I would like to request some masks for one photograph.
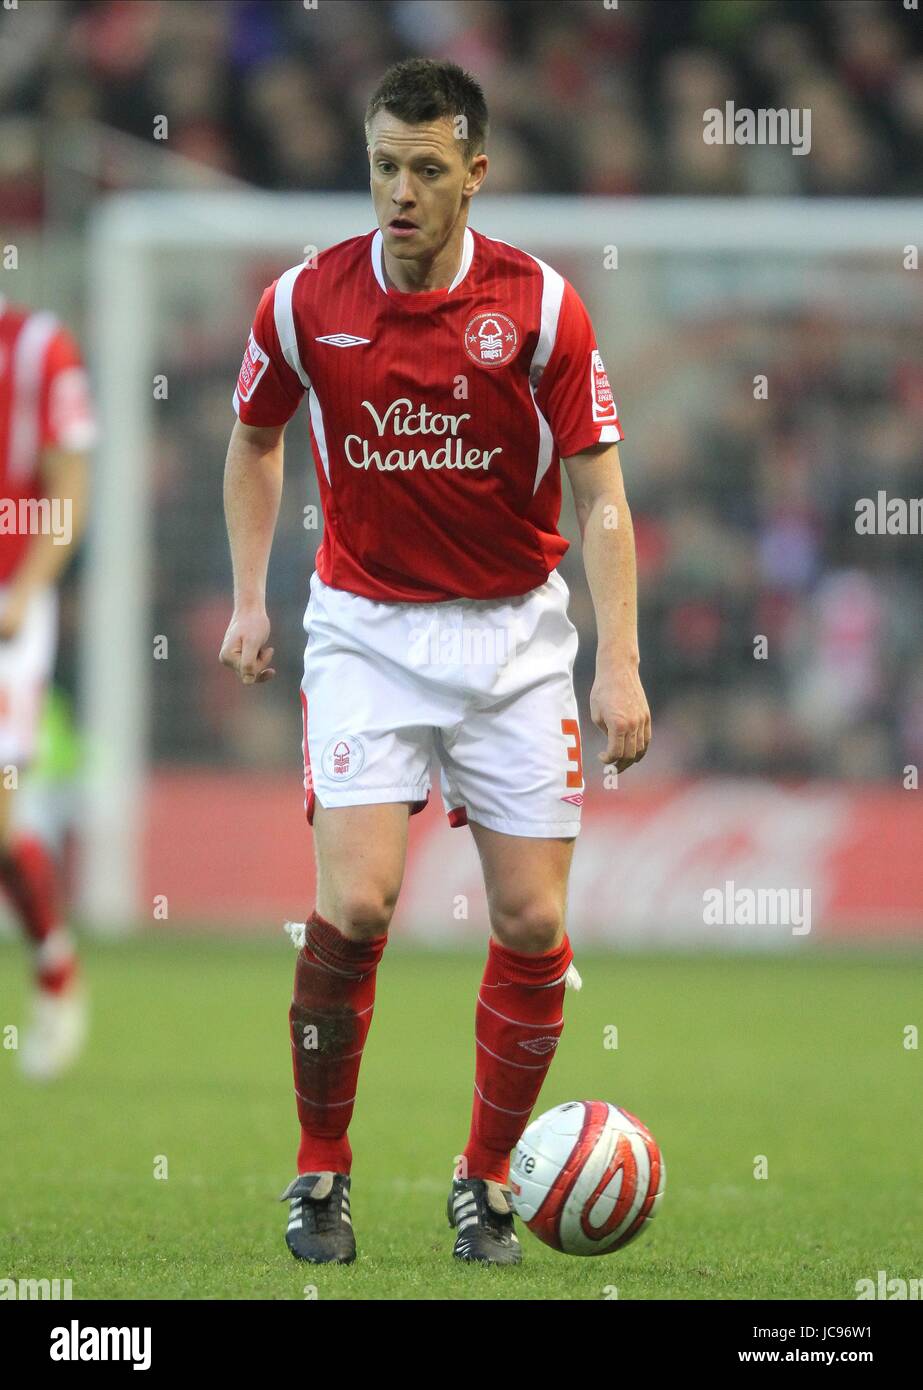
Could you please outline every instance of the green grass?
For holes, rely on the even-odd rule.
[[[923,1119],[921,1053],[902,1046],[905,1025],[922,1023],[923,969],[919,958],[803,955],[792,959],[579,956],[585,988],[567,999],[568,1027],[538,1108],[575,1098],[609,1098],[641,1116],[660,1140],[669,1170],[666,1197],[650,1235],[611,1257],[569,1260],[523,1233],[524,1264],[510,1271],[461,1266],[452,1262],[444,1206],[454,1156],[466,1141],[473,1062],[472,1020],[481,957],[389,949],[380,970],[377,1005],[351,1137],[355,1155],[353,1209],[361,1256],[351,1269],[312,1268],[294,1263],[282,1243],[287,1207],[275,1200],[293,1174],[296,1137],[286,1020],[294,957],[286,942],[150,939],[87,947],[86,970],[95,1006],[89,1053],[71,1078],[45,1090],[27,1087],[16,1074],[14,1052],[0,1050],[0,1277],[72,1278],[74,1298],[301,1299],[311,1284],[321,1299],[600,1299],[616,1287],[619,1299],[853,1298],[859,1277],[921,1277]],[[22,1021],[27,985],[22,952],[0,945],[0,1026]],[[768,1157],[768,1181],[752,1176],[756,1155]],[[618,1026],[618,1050],[604,1048],[604,1028]],[[168,1160],[168,1180],[153,1178],[158,1154]]]

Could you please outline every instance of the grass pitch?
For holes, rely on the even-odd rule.
[[[920,958],[803,955],[787,958],[577,956],[585,988],[567,997],[567,1027],[538,1109],[573,1098],[605,1098],[624,1105],[647,1122],[663,1148],[668,1174],[666,1197],[649,1235],[608,1258],[572,1259],[548,1250],[521,1228],[525,1262],[517,1269],[486,1269],[454,1263],[444,1208],[454,1158],[466,1139],[473,1070],[473,1014],[482,956],[440,954],[390,947],[379,970],[378,1001],[351,1131],[358,1263],[344,1270],[298,1265],[282,1243],[288,1207],[275,1200],[294,1173],[296,1131],[286,1022],[295,955],[282,937],[268,943],[168,937],[86,947],[85,961],[95,1011],[91,1047],[72,1078],[40,1090],[19,1081],[13,1051],[0,1048],[0,1278],[71,1278],[76,1299],[648,1299],[853,1299],[858,1278],[919,1278],[923,1228],[921,1051],[905,1047],[905,1028],[922,1023],[923,965]],[[24,953],[7,942],[0,946],[0,1028],[23,1021],[27,984]],[[769,1177],[753,1177],[762,1154]]]

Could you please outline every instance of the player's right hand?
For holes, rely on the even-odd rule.
[[[263,609],[234,613],[222,643],[219,655],[221,663],[235,670],[244,685],[264,682],[273,678],[277,672],[269,665],[275,650],[267,645],[270,633],[269,618]]]

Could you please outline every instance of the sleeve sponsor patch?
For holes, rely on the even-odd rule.
[[[264,372],[269,364],[269,358],[256,341],[251,330],[243,359],[237,384],[237,393],[240,400],[245,402],[249,401]]]
[[[591,353],[590,371],[591,381],[592,417],[594,422],[609,423],[617,421],[617,409],[607,374],[598,349],[594,348]]]

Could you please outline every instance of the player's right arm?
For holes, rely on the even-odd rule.
[[[270,625],[266,609],[266,585],[269,560],[281,497],[283,474],[284,425],[261,427],[248,425],[239,420],[234,424],[227,455],[224,479],[224,504],[234,578],[234,611],[220,650],[220,662],[236,670],[244,684],[263,683],[276,675],[270,664],[274,649],[268,645]]]
[[[309,383],[302,371],[301,380],[287,358],[278,334],[276,296],[277,280],[264,291],[256,312],[233,398],[238,418],[231,435],[225,467],[224,503],[234,577],[234,611],[219,654],[221,662],[235,670],[246,685],[268,681],[276,674],[270,664],[274,650],[268,646],[270,625],[266,610],[266,584],[269,559],[281,498],[283,474],[283,434]],[[300,366],[290,295],[283,298],[278,315],[290,343],[289,353]]]

